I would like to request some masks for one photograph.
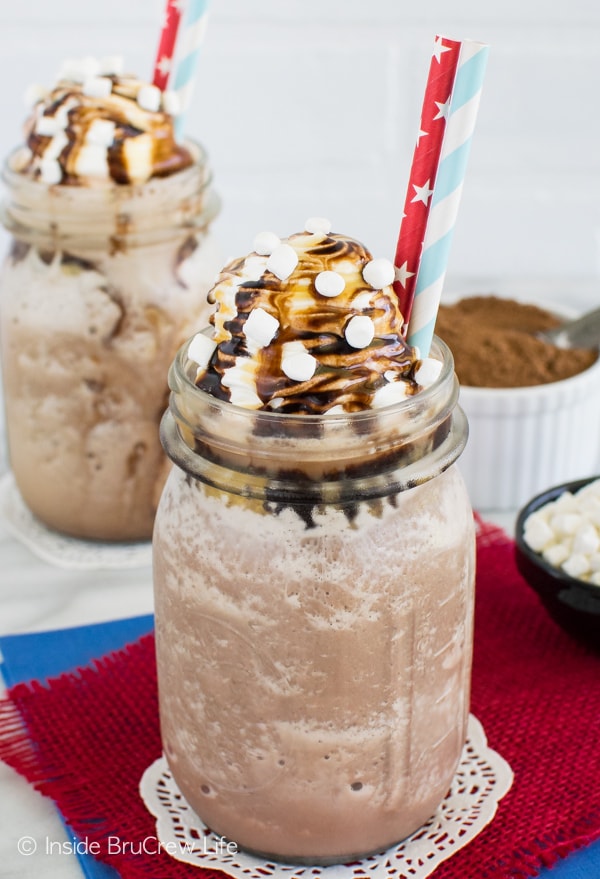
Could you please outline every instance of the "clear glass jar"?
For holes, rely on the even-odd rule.
[[[196,367],[181,350],[170,371],[171,400],[161,426],[163,445],[175,464],[160,501],[154,532],[155,612],[161,724],[164,750],[175,779],[187,801],[210,828],[248,850],[288,862],[341,863],[386,848],[415,831],[434,813],[449,787],[463,748],[467,723],[472,642],[474,566],[473,516],[462,480],[454,464],[466,442],[467,422],[457,403],[458,387],[449,350],[437,340],[432,354],[445,364],[437,382],[411,399],[387,408],[345,415],[306,416],[244,410],[208,396],[193,386]]]
[[[0,336],[10,464],[20,493],[31,512],[52,529],[82,538],[118,541],[150,539],[158,499],[169,468],[159,442],[159,422],[168,400],[167,371],[178,348],[205,316],[206,294],[222,261],[209,230],[219,208],[205,154],[199,145],[191,145],[195,164],[175,174],[134,186],[103,182],[97,186],[48,185],[18,173],[10,156],[2,174],[8,192],[0,217],[13,238],[0,275]]]

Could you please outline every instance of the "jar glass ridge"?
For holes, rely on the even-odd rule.
[[[155,615],[161,723],[164,749],[175,779],[188,802],[214,832],[225,835],[244,848],[283,861],[326,864],[347,861],[386,848],[413,832],[432,815],[448,788],[463,748],[468,713],[473,611],[474,541],[472,513],[462,480],[453,464],[466,441],[466,421],[456,402],[457,388],[450,351],[439,341],[433,351],[444,363],[440,378],[429,388],[396,406],[341,416],[293,416],[243,410],[210,397],[193,386],[195,367],[180,350],[170,372],[171,400],[161,428],[165,449],[175,463],[160,501],[154,532]]]

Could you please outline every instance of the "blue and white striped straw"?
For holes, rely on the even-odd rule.
[[[178,113],[175,125],[177,137],[180,141],[183,137],[187,112],[189,108],[195,84],[197,68],[206,31],[208,20],[208,12],[209,0],[187,0],[183,22],[182,31],[178,40],[176,66],[173,88],[178,100]]]
[[[444,136],[436,180],[417,275],[414,299],[407,334],[408,344],[418,347],[423,358],[429,354],[450,252],[451,242],[458,210],[479,104],[488,55],[488,45],[472,41],[463,41],[461,45],[458,64]]]

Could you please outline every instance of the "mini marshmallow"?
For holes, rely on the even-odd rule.
[[[24,101],[27,107],[32,107],[44,99],[48,93],[47,89],[41,85],[36,83],[32,83],[27,88],[24,94]]]
[[[549,524],[553,531],[559,535],[574,535],[582,523],[582,517],[576,513],[562,513],[552,517]]]
[[[274,248],[267,262],[267,269],[277,276],[282,281],[287,280],[293,272],[298,263],[298,257],[296,251],[288,244],[283,243]]]
[[[59,73],[58,78],[64,80],[80,83],[85,82],[88,78],[96,76],[100,73],[100,65],[97,59],[88,56],[81,59],[68,59],[64,61]]]
[[[56,117],[45,115],[40,115],[36,121],[35,128],[35,133],[41,136],[52,137],[60,132],[64,131],[64,127]]]
[[[345,288],[345,280],[338,272],[326,270],[319,273],[315,280],[315,287],[319,294],[326,297],[335,297],[341,294]]]
[[[542,554],[544,559],[551,565],[555,567],[560,567],[568,558],[570,553],[568,547],[563,544],[553,544],[545,549]]]
[[[115,135],[116,125],[113,121],[105,119],[94,119],[88,130],[86,138],[88,143],[104,147],[108,147],[113,144]]]
[[[347,342],[351,347],[359,349],[368,347],[374,338],[375,328],[372,319],[365,315],[356,315],[350,320],[345,329],[344,334]]]
[[[161,103],[161,92],[155,85],[144,85],[138,90],[136,101],[141,108],[150,112],[156,112],[160,109]]]
[[[62,169],[58,161],[54,159],[43,159],[40,163],[40,178],[45,183],[51,185],[59,183],[62,179]]]
[[[362,274],[364,281],[375,289],[381,289],[392,284],[395,278],[395,270],[393,264],[387,259],[380,258],[372,260],[364,266]]]
[[[555,540],[554,532],[547,522],[537,517],[535,520],[526,519],[525,528],[523,537],[525,542],[530,548],[536,552],[541,552]]]
[[[196,363],[202,371],[206,370],[209,364],[211,358],[217,346],[217,342],[202,333],[197,333],[190,342],[187,353],[190,360]]]
[[[575,553],[568,558],[562,565],[562,570],[570,576],[575,578],[579,578],[590,571],[590,566],[589,561],[582,553]]]
[[[407,383],[401,380],[387,383],[377,390],[373,396],[372,404],[373,408],[379,408],[403,401],[407,398]]]
[[[109,172],[106,148],[100,145],[91,143],[87,143],[82,145],[76,157],[75,170],[78,176],[82,177],[86,176],[100,178],[109,177]]]
[[[320,234],[325,236],[329,234],[331,230],[331,223],[328,219],[321,217],[310,217],[305,224],[305,231],[315,235]]]
[[[178,116],[182,111],[182,104],[180,96],[176,91],[168,90],[162,93],[162,107],[165,112],[174,117]]]
[[[268,231],[264,231],[257,234],[254,240],[253,245],[254,251],[260,255],[266,256],[270,256],[273,252],[281,243],[279,236],[272,232]]]
[[[278,320],[263,309],[258,307],[251,312],[244,325],[244,332],[248,341],[260,347],[265,347],[271,342],[278,330],[280,325]]]
[[[107,97],[112,93],[112,81],[106,77],[97,76],[86,79],[81,90],[85,96],[99,99]]]
[[[600,545],[600,538],[594,526],[589,524],[580,527],[574,535],[573,548],[573,552],[577,553],[581,553],[588,556],[597,551]]]
[[[442,362],[433,358],[427,357],[421,363],[415,373],[415,379],[419,385],[425,388],[428,387],[438,379],[442,369]]]
[[[282,358],[281,365],[282,370],[287,377],[295,381],[302,382],[310,380],[313,376],[318,365],[316,358],[307,352],[293,354],[286,356],[285,352]]]

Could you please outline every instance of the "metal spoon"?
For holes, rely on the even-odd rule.
[[[573,348],[600,348],[600,307],[573,320],[568,321],[552,329],[537,333],[539,338],[557,347],[566,349]]]

